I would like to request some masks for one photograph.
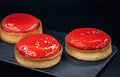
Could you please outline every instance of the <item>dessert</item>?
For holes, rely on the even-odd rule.
[[[105,59],[107,57],[112,53],[112,49],[111,40],[110,36],[101,30],[94,28],[78,28],[76,29],[75,29],[68,33],[65,38],[65,44],[66,52],[71,56],[79,60],[94,61]]]
[[[30,68],[46,68],[51,67],[57,64],[58,64],[61,59],[62,51],[62,47],[58,41],[57,40],[57,39],[52,36],[51,36],[47,34],[32,34],[24,37],[16,43],[15,48],[15,58],[18,63],[23,66]]]
[[[34,16],[30,14],[24,13],[15,13],[11,14],[7,16],[3,19],[1,23],[0,30],[1,34],[0,35],[1,35],[1,39],[6,42],[9,43],[14,44],[23,37],[30,34],[41,33],[42,33],[42,23],[39,19]]]

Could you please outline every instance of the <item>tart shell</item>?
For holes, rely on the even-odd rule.
[[[2,29],[1,25],[0,28],[0,34],[1,40],[2,40],[8,43],[14,44],[18,42],[19,40],[25,36],[32,34],[41,33],[43,33],[42,27],[42,23],[39,19],[39,27],[35,30],[31,32],[23,33],[14,33],[8,32]]]
[[[112,52],[112,47],[111,42],[105,47],[100,49],[92,50],[82,50],[75,48],[71,46],[66,43],[65,42],[65,47],[66,51],[68,54],[69,55],[79,60],[91,61],[95,61],[104,59],[109,56]]]
[[[62,51],[63,49],[61,45],[61,48],[59,52],[60,53],[58,53],[55,55],[51,57],[38,59],[28,58],[27,58],[23,56],[15,49],[15,58],[17,62],[21,65],[25,67],[32,68],[48,68],[53,66],[59,63],[61,59]]]

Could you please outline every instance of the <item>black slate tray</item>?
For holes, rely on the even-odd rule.
[[[47,74],[48,74],[59,77],[95,77],[102,69],[112,58],[116,53],[118,50],[118,49],[114,44],[112,47],[112,51],[113,51],[111,55],[107,58],[103,60],[99,61],[92,62],[82,61],[77,60],[67,55],[67,54],[64,48],[62,58],[60,62],[61,63],[59,63],[55,66],[51,68],[43,69],[31,69],[27,68],[30,70],[32,70],[40,72]],[[14,45],[6,43],[1,40],[0,41],[0,60],[3,61],[19,66],[22,67],[24,67],[20,65],[15,61],[14,54]],[[64,43],[64,40],[66,33],[59,32],[47,29],[44,29],[44,33],[46,33],[51,35],[57,38],[59,42],[63,45],[63,49],[65,45]]]

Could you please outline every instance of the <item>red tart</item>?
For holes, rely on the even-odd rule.
[[[15,48],[15,57],[17,62],[23,66],[31,68],[46,68],[51,67],[59,63],[60,59],[61,59],[62,51],[62,47],[58,41],[57,40],[57,39],[52,36],[51,36],[47,34],[32,34],[24,37],[16,43]]]
[[[94,28],[78,28],[73,30],[67,34],[65,40],[65,44],[66,52],[71,56],[75,58],[80,60],[93,61],[99,60],[103,59],[107,57],[111,54],[112,50],[111,40],[110,36],[101,30]]]
[[[23,37],[30,34],[41,33],[42,33],[42,23],[39,19],[32,15],[27,13],[14,13],[12,14],[11,14],[7,16],[2,20],[0,29],[1,33],[1,39],[6,42],[14,44]]]

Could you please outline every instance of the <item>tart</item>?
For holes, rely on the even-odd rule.
[[[23,37],[30,34],[41,33],[42,33],[42,23],[39,19],[32,15],[27,13],[14,13],[12,14],[11,14],[7,16],[3,19],[1,23],[0,30],[1,34],[0,35],[1,35],[1,39],[6,42],[9,43],[14,44]]]
[[[80,60],[91,61],[95,61],[104,59],[109,56],[112,52],[112,49],[111,40],[110,36],[101,30],[99,29],[94,28],[90,28],[86,27],[88,28],[77,28],[68,33],[65,38],[65,47],[67,54],[71,56],[76,59]]]
[[[16,43],[15,48],[15,58],[17,62],[21,65],[25,67],[32,68],[46,68],[54,66],[59,63],[59,62],[61,59],[62,52],[62,48],[61,44],[57,41],[57,39],[50,35],[46,34],[32,34],[24,37]]]

